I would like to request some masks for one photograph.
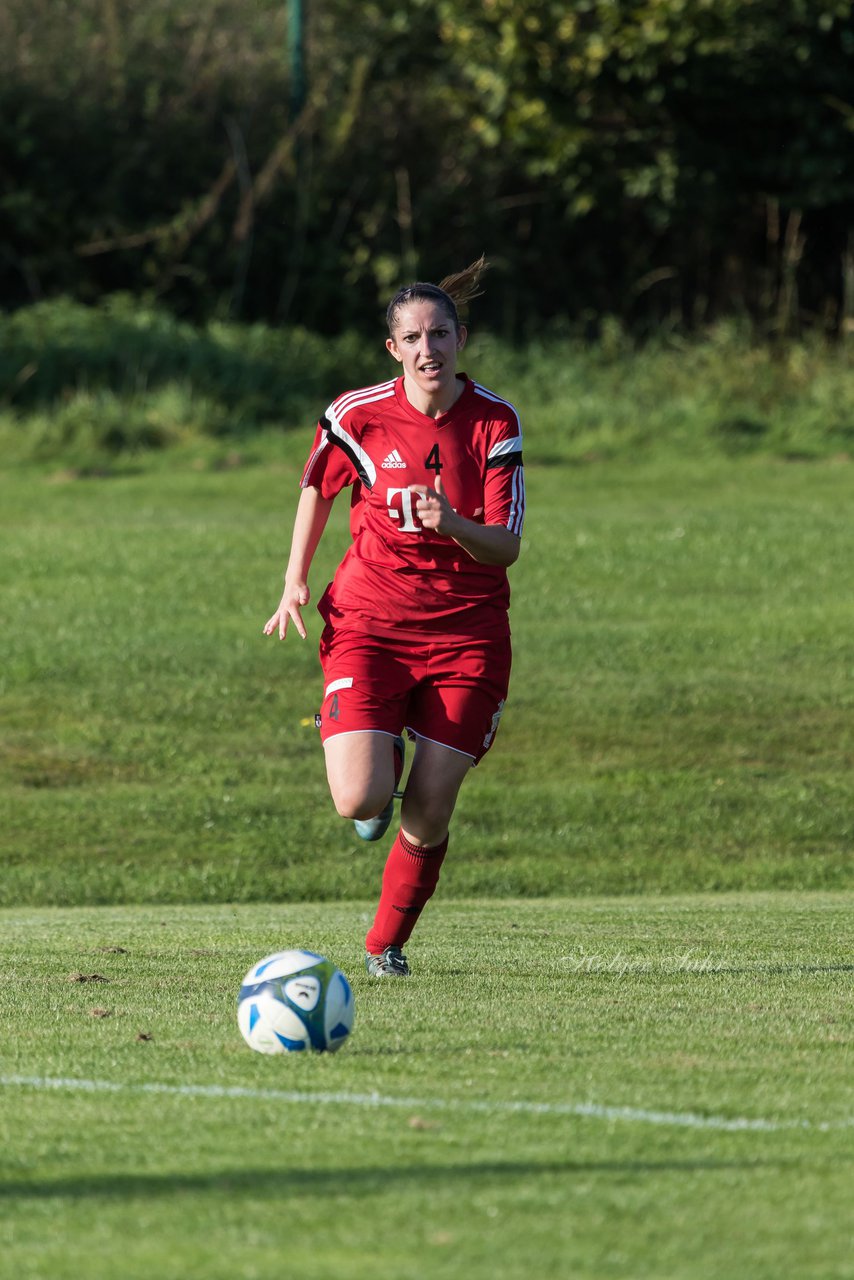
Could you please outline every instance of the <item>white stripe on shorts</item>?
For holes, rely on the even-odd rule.
[[[325,690],[324,698],[335,692],[341,689],[353,687],[354,677],[347,677],[335,680],[328,685]]]

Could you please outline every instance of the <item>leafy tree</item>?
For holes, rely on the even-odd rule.
[[[694,325],[738,309],[783,332],[806,320],[839,330],[854,319],[854,111],[849,88],[854,26],[849,0],[388,0],[307,0],[308,94],[298,119],[292,118],[285,0],[7,0],[0,14],[0,295],[7,306],[62,290],[86,301],[120,289],[165,300],[179,314],[298,322],[326,333],[379,320],[385,296],[404,278],[441,276],[485,250],[496,265],[478,316],[509,332],[525,333],[558,316],[593,325],[609,313],[640,330],[660,322]]]

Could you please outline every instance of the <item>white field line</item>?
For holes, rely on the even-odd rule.
[[[612,1122],[625,1122],[731,1132],[776,1132],[796,1130],[824,1132],[854,1127],[854,1118],[831,1122],[715,1116],[689,1112],[673,1112],[589,1103],[541,1103],[529,1101],[500,1101],[399,1097],[370,1093],[295,1091],[212,1085],[173,1085],[157,1083],[128,1083],[72,1078],[12,1075],[0,1077],[0,1086],[52,1090],[164,1095],[220,1099],[244,1099],[297,1104],[330,1105],[418,1110],[451,1110],[495,1114],[518,1114],[579,1117]]]

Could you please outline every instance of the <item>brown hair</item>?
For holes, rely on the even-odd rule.
[[[460,326],[459,309],[465,307],[472,299],[481,295],[482,291],[478,286],[482,274],[491,265],[482,254],[478,259],[462,270],[446,277],[437,285],[425,282],[415,282],[399,289],[389,303],[386,313],[389,334],[393,336],[399,310],[404,306],[416,301],[434,301],[442,307],[458,331]]]

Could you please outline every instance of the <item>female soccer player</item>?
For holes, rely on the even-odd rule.
[[[309,601],[308,572],[336,495],[350,487],[352,543],[317,606],[325,624],[319,647],[325,687],[318,722],[325,751],[328,784],[339,815],[355,820],[358,834],[368,840],[380,839],[391,822],[395,789],[403,771],[403,730],[417,744],[401,803],[401,826],[388,855],[377,913],[366,939],[366,968],[373,977],[408,976],[410,970],[402,949],[436,887],[448,844],[449,824],[463,778],[492,745],[507,692],[511,662],[507,569],[518,557],[525,502],[519,417],[513,405],[456,370],[468,334],[457,309],[476,295],[484,258],[438,285],[420,282],[398,290],[387,308],[387,349],[402,368],[401,377],[339,395],[322,416],[304,472],[281,602],[263,630],[284,639],[290,622],[306,638],[301,610]]]

